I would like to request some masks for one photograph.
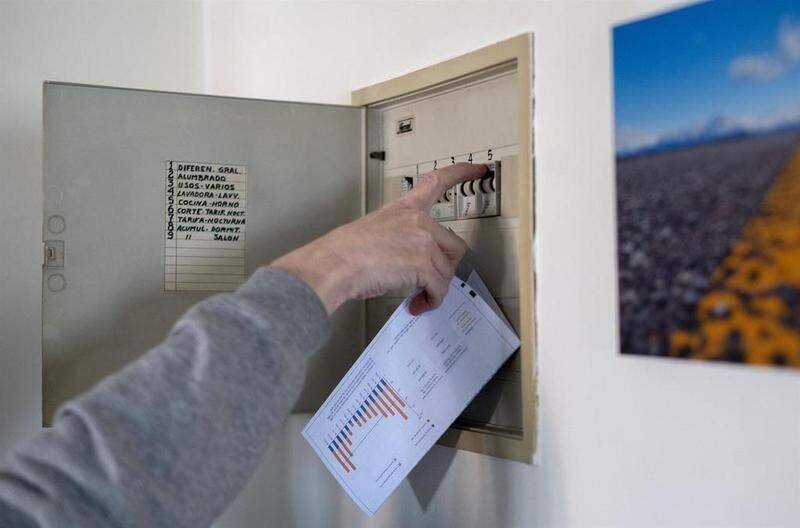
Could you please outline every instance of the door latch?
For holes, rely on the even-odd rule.
[[[64,268],[65,251],[64,240],[46,240],[44,243],[44,267],[49,268]]]

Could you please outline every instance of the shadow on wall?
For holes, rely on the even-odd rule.
[[[411,472],[408,477],[410,485],[422,510],[426,512],[443,481],[454,460],[456,453],[455,449],[438,446],[434,446]]]

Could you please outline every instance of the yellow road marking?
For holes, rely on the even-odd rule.
[[[697,330],[679,329],[670,333],[670,355],[703,359],[722,359],[738,356],[746,363],[800,366],[800,147],[781,172],[766,194],[759,213],[747,222],[740,237],[714,272],[711,279],[711,290],[700,299],[696,307]],[[788,300],[787,293],[796,296],[794,300]]]

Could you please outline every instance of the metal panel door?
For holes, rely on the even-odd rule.
[[[282,254],[361,214],[362,109],[353,107],[256,100],[53,83],[44,84],[44,214],[45,266],[43,270],[43,410],[46,424],[59,404],[83,391],[160,342],[176,319],[191,305],[216,291],[235,288],[237,272],[245,276]],[[219,198],[242,198],[232,213],[246,218],[242,243],[184,246],[169,244],[169,235],[191,238],[191,233],[172,233],[166,210],[178,201],[168,201],[170,170],[178,170],[178,162],[201,172],[231,170],[230,188],[243,193],[209,193],[219,206]],[[361,351],[364,334],[358,305],[350,305],[336,313],[336,333],[328,348],[314,359],[298,410],[314,410]],[[174,265],[187,262],[200,263],[196,271],[216,271],[218,262],[230,264],[231,276],[210,279],[202,273],[183,274],[189,268]],[[175,289],[175,269],[181,282]],[[207,183],[199,179],[198,192]],[[239,247],[240,251],[218,248]]]

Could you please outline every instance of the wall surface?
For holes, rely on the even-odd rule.
[[[218,522],[218,527],[305,526],[625,526],[800,526],[800,386],[795,372],[623,357],[617,354],[610,43],[609,28],[612,23],[664,9],[670,2],[358,2],[100,4],[0,2],[0,302],[0,453],[37,430],[40,421],[41,81],[49,79],[292,100],[348,103],[350,91],[526,31],[536,32],[537,265],[542,429],[539,467],[435,448],[373,519],[367,519],[345,495],[298,435],[307,416],[291,416],[246,490]]]
[[[111,4],[80,2],[4,2],[0,3],[0,389],[0,454],[40,428],[41,422],[41,309],[42,219],[42,82],[49,80],[193,91],[203,91],[203,5],[187,3],[145,3]]]
[[[207,79],[213,92],[269,98],[348,103],[351,90],[422,67],[522,32],[535,31],[537,195],[536,242],[542,418],[541,465],[534,467],[436,447],[372,520],[363,517],[298,436],[306,417],[293,417],[249,487],[218,525],[228,527],[270,525],[267,521],[304,526],[627,526],[800,526],[800,385],[796,374],[761,369],[618,356],[617,341],[610,25],[664,9],[670,2],[530,2],[336,3],[250,5],[210,4]]]

